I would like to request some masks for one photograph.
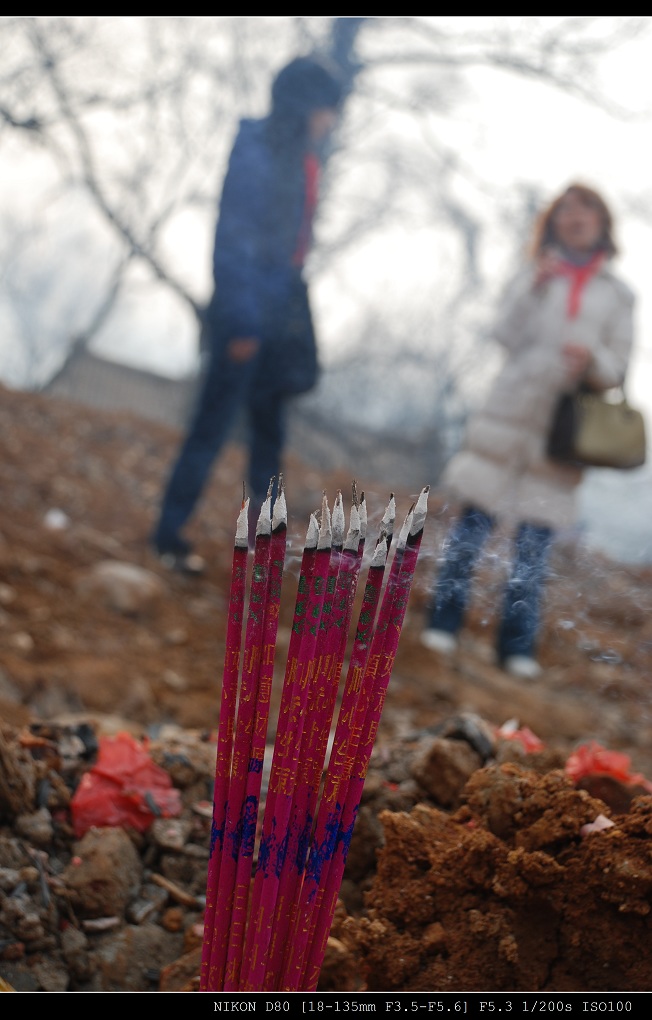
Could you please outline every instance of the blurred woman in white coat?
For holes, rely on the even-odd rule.
[[[468,601],[472,574],[483,545],[498,521],[507,521],[514,530],[514,558],[504,597],[496,644],[498,663],[509,672],[525,679],[534,679],[541,672],[535,654],[548,552],[556,531],[570,527],[574,521],[576,491],[582,475],[580,468],[553,461],[546,456],[547,436],[558,397],[581,381],[594,390],[605,390],[624,382],[633,338],[633,293],[610,269],[610,259],[616,254],[611,213],[599,193],[581,184],[572,184],[543,212],[536,226],[530,260],[507,288],[492,334],[506,351],[506,359],[481,410],[469,422],[464,446],[448,465],[442,481],[462,508],[446,542],[445,560],[439,572],[422,642],[433,650],[450,653],[455,649]]]

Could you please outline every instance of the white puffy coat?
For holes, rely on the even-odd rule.
[[[559,275],[534,290],[534,265],[521,272],[505,293],[493,334],[508,354],[480,411],[469,420],[464,446],[447,465],[442,481],[457,499],[477,506],[497,517],[542,524],[561,530],[572,525],[575,514],[575,490],[582,477],[579,469],[550,461],[544,454],[549,426],[559,393],[570,387],[560,350],[566,342],[587,346],[593,354],[587,381],[595,388],[605,389],[624,383],[632,341],[634,295],[604,264],[583,288],[578,315],[571,319],[567,315],[569,279]]]

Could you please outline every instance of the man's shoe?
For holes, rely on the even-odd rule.
[[[204,572],[206,564],[203,558],[194,552],[189,542],[182,538],[177,537],[170,541],[160,542],[153,539],[154,550],[161,564],[167,569],[191,575],[199,575]]]
[[[542,671],[541,667],[537,661],[531,657],[520,655],[515,655],[506,657],[503,663],[503,669],[511,675],[520,679],[529,680],[535,680],[541,675]]]
[[[161,564],[167,569],[194,576],[198,576],[204,573],[206,566],[205,560],[197,554],[190,552],[186,553],[164,552],[159,552],[158,557]]]
[[[457,649],[458,643],[454,634],[440,629],[431,628],[423,631],[420,638],[422,644],[429,649],[443,654],[450,655]]]

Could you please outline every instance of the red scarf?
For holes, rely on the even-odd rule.
[[[605,257],[604,252],[598,251],[585,265],[577,265],[562,259],[559,263],[556,272],[569,278],[569,287],[567,309],[568,318],[573,319],[579,314],[581,299],[585,286],[601,267]]]
[[[296,247],[292,260],[292,264],[297,267],[302,267],[308,252],[312,235],[312,223],[317,204],[319,175],[319,163],[317,157],[312,153],[307,153],[304,160],[305,180],[305,198],[303,214]]]

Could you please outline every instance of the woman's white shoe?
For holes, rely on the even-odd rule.
[[[431,650],[439,652],[443,654],[451,654],[456,650],[458,642],[454,634],[440,629],[427,629],[421,633],[421,643]]]
[[[518,678],[528,680],[533,680],[541,676],[542,670],[538,662],[531,657],[519,655],[514,655],[506,658],[503,664],[504,670],[511,675]]]

